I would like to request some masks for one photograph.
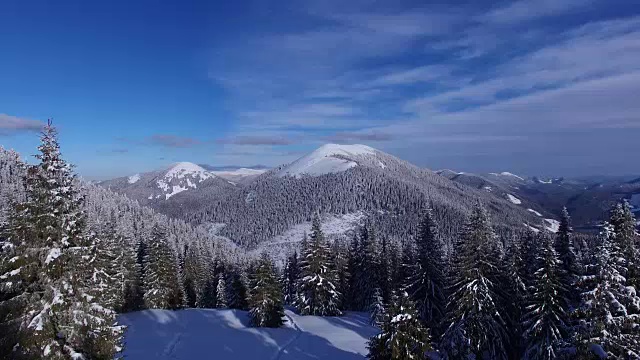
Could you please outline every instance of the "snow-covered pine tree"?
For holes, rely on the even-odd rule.
[[[155,224],[151,231],[151,237],[147,245],[146,254],[144,276],[144,289],[145,287],[144,299],[146,307],[152,309],[177,309],[182,307],[183,297],[179,282],[178,273],[174,254],[168,244],[166,229],[161,224]]]
[[[347,292],[342,294],[342,302],[345,308],[352,310],[358,310],[358,299],[356,283],[360,272],[360,265],[362,261],[361,253],[359,251],[360,247],[358,235],[354,233],[349,245],[347,256],[347,265],[348,281]]]
[[[388,304],[390,301],[392,293],[391,286],[391,273],[390,262],[391,262],[389,250],[389,240],[384,236],[379,243],[377,257],[378,270],[377,271],[377,280],[379,288],[373,291],[379,290],[384,304]],[[368,306],[372,306],[371,302]]]
[[[559,227],[556,236],[554,246],[560,262],[560,266],[561,270],[560,275],[561,287],[565,292],[564,296],[568,299],[571,306],[576,306],[579,299],[575,291],[570,291],[574,286],[577,279],[579,266],[577,263],[577,257],[575,253],[572,234],[573,230],[571,226],[571,219],[565,206],[563,209]]]
[[[416,245],[414,239],[409,238],[402,241],[401,258],[398,273],[399,287],[401,291],[405,291],[411,283],[411,279],[415,265],[417,262],[417,256]]]
[[[391,306],[388,312],[384,315],[384,319],[381,325],[381,333],[371,338],[368,345],[369,352],[367,358],[373,360],[414,360],[425,359],[426,352],[431,349],[429,329],[425,327],[419,319],[419,315],[414,304],[405,291],[398,297],[392,297]]]
[[[370,314],[370,324],[377,326],[381,326],[384,320],[385,308],[385,303],[382,297],[382,292],[378,287],[374,292],[373,298],[370,302],[370,306],[369,310]]]
[[[579,355],[588,358],[596,355],[601,357],[606,356],[616,359],[640,359],[640,336],[639,332],[640,320],[638,313],[640,306],[640,299],[634,287],[627,284],[627,280],[623,275],[626,271],[624,258],[620,246],[616,241],[615,227],[610,224],[606,223],[600,237],[601,242],[597,252],[597,257],[594,275],[584,275],[584,282],[594,286],[585,290],[582,295],[583,299],[582,306],[578,311],[580,323],[577,329],[576,341]]]
[[[284,322],[284,316],[283,296],[281,288],[277,278],[276,270],[271,260],[264,254],[263,254],[252,276],[250,292],[250,310],[249,314],[253,325],[259,327],[280,327]]]
[[[350,275],[348,271],[348,250],[344,244],[340,241],[336,240],[331,244],[330,249],[331,253],[330,257],[330,261],[333,267],[332,269],[335,273],[336,281],[335,285],[338,292],[343,295],[340,298],[339,309],[344,310],[348,308],[348,299],[342,294],[346,294],[349,290]]]
[[[332,316],[342,314],[339,309],[340,295],[335,286],[336,279],[330,259],[330,251],[320,227],[320,222],[317,216],[313,219],[311,237],[302,251],[301,272],[301,277],[299,285],[299,292],[296,304],[299,312],[304,315],[309,315]]]
[[[445,311],[446,302],[445,293],[445,265],[443,244],[438,237],[436,227],[430,208],[423,211],[416,238],[417,252],[417,261],[413,268],[407,291],[416,304],[421,319],[428,328],[430,328],[435,337],[439,337],[442,331],[441,327]]]
[[[507,283],[507,287],[506,291],[510,300],[508,311],[508,333],[511,339],[510,354],[511,358],[520,358],[522,352],[523,340],[523,331],[521,322],[525,307],[525,303],[528,297],[529,291],[528,283],[531,276],[527,274],[528,268],[523,252],[523,242],[527,240],[518,237],[514,237],[508,245],[506,250],[505,257]]]
[[[614,236],[614,240],[618,245],[620,249],[626,272],[623,274],[627,280],[627,284],[635,287],[636,291],[640,292],[640,237],[636,229],[636,220],[632,212],[628,201],[624,200],[622,203],[618,203],[612,210],[609,222],[613,228]]]
[[[442,338],[442,347],[450,357],[458,359],[473,356],[477,359],[487,358],[492,359],[507,359],[507,340],[504,301],[501,286],[500,257],[497,253],[498,245],[488,216],[481,204],[477,203],[456,244],[451,269],[452,276],[447,307],[448,313],[448,327]]]
[[[93,280],[94,271],[86,271],[91,267],[99,273],[103,270],[97,262],[92,264],[96,241],[95,237],[87,235],[82,207],[84,199],[78,192],[77,183],[71,167],[61,156],[56,130],[49,121],[42,132],[37,164],[28,167],[25,181],[27,198],[23,203],[15,204],[7,228],[8,240],[3,246],[3,255],[7,249],[12,257],[2,265],[9,265],[0,276],[0,288],[11,290],[7,299],[3,293],[1,307],[8,305],[12,312],[8,318],[1,314],[2,321],[15,326],[15,337],[10,337],[9,342],[18,339],[19,343],[9,344],[2,338],[3,347],[12,345],[8,353],[13,358],[112,358],[119,349],[121,329],[115,325],[114,311],[104,305],[105,297],[89,294],[96,284]]]
[[[197,249],[197,244],[190,246],[189,244],[185,244],[184,252],[181,258],[181,277],[182,291],[184,295],[184,305],[189,308],[193,308],[197,306],[198,300],[198,294],[201,293],[201,288],[204,282],[204,270],[200,262],[199,254],[201,250]]]
[[[522,277],[523,281],[528,288],[534,285],[534,274],[539,268],[538,260],[539,246],[539,242],[536,234],[530,229],[522,236],[521,247],[522,258],[525,266],[525,270]]]
[[[118,312],[123,313],[140,310],[144,307],[144,302],[142,284],[142,276],[141,267],[137,260],[137,246],[126,236],[122,236],[118,250],[118,267],[117,271],[118,283],[118,289],[120,302],[115,309]]]
[[[526,348],[524,354],[524,359],[557,359],[560,355],[560,350],[566,346],[566,340],[568,333],[568,300],[564,297],[567,291],[563,288],[562,275],[563,270],[552,240],[547,234],[540,236],[540,251],[538,263],[542,266],[536,271],[534,284],[523,319],[525,328],[524,335],[526,339]]]
[[[216,290],[216,308],[224,309],[228,308],[227,294],[226,275],[224,272],[218,273],[218,280]]]
[[[298,255],[297,251],[293,251],[287,259],[283,272],[283,278],[284,300],[285,304],[289,305],[294,304],[297,293],[297,283],[298,285],[300,271],[298,261]]]
[[[244,271],[236,266],[226,266],[226,282],[227,304],[230,309],[248,310],[247,288]]]
[[[369,303],[373,297],[374,292],[376,288],[380,288],[380,276],[379,272],[380,266],[377,248],[375,233],[371,225],[365,225],[360,229],[360,233],[358,255],[359,253],[358,262],[353,272],[354,281],[355,309],[362,311],[369,309]]]

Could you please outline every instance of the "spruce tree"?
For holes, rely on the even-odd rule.
[[[625,276],[627,263],[625,259],[620,245],[617,241],[615,227],[610,224],[606,223],[600,237],[601,242],[598,249],[594,275],[585,275],[585,283],[594,285],[586,288],[582,295],[583,299],[582,306],[578,311],[578,316],[580,320],[576,337],[579,354],[586,357],[590,354],[605,352],[610,358],[633,359],[640,358],[640,318],[638,314],[640,306],[640,299],[634,287],[629,285]]]
[[[250,292],[250,310],[249,314],[253,325],[259,327],[280,327],[284,322],[284,315],[283,296],[281,288],[277,278],[276,270],[270,259],[264,254],[260,260],[252,276]]]
[[[384,319],[381,326],[381,333],[371,338],[368,345],[369,352],[366,358],[374,360],[401,360],[424,359],[427,351],[431,349],[429,329],[425,327],[419,319],[419,315],[414,304],[404,291],[399,298],[394,297],[389,311],[384,315]]]
[[[445,295],[445,275],[444,273],[445,265],[443,245],[438,237],[435,223],[430,209],[424,209],[418,229],[418,233],[416,237],[417,253],[417,262],[413,267],[413,273],[409,283],[408,292],[416,304],[421,319],[432,331],[437,338],[441,333],[440,329],[445,311],[446,302]]]
[[[544,235],[541,239],[541,252],[539,256],[539,262],[542,266],[536,271],[534,285],[528,303],[524,317],[525,336],[527,344],[524,359],[557,359],[560,355],[560,349],[565,348],[568,331],[568,302],[564,295],[567,291],[563,287],[563,270],[552,241],[548,236]]]
[[[629,204],[626,200],[621,203],[619,203],[611,210],[611,214],[609,222],[613,228],[613,232],[614,240],[620,249],[625,272],[622,274],[627,280],[627,284],[635,287],[636,291],[640,291],[640,237],[636,228],[636,221]]]
[[[218,274],[218,280],[216,290],[216,308],[224,309],[228,308],[227,294],[226,277],[224,272]]]
[[[248,310],[249,306],[247,298],[247,290],[246,281],[244,278],[245,274],[241,269],[235,266],[230,266],[226,268],[226,286],[227,306],[232,309]]]
[[[369,310],[370,316],[370,324],[377,326],[381,326],[384,320],[384,315],[386,311],[385,308],[385,303],[382,297],[382,292],[378,287],[374,292],[373,298],[370,302],[370,306]]]
[[[144,282],[145,289],[144,300],[147,308],[154,309],[177,309],[182,307],[183,301],[183,296],[179,282],[179,277],[174,254],[168,244],[166,229],[159,224],[155,224],[151,231],[151,238],[147,247],[147,253],[145,261]]]
[[[449,299],[447,304],[449,325],[443,337],[442,348],[453,358],[465,358],[472,355],[476,358],[507,359],[507,340],[504,303],[502,289],[499,288],[502,282],[499,263],[500,258],[497,254],[498,245],[486,211],[480,204],[476,204],[468,221],[465,225],[460,238],[456,243],[451,272],[452,276]]]
[[[523,242],[527,240],[516,237],[511,240],[507,248],[505,256],[507,283],[506,291],[510,300],[508,308],[508,332],[510,336],[511,351],[509,355],[513,358],[519,358],[522,352],[523,340],[523,331],[521,322],[524,312],[529,293],[529,286],[526,284],[533,284],[528,280],[532,278],[527,272],[529,267],[525,260],[523,252],[524,247]]]
[[[304,315],[314,315],[327,316],[340,315],[341,311],[339,309],[340,295],[335,286],[336,278],[330,259],[329,249],[321,229],[319,218],[316,216],[313,221],[311,237],[302,252],[301,271],[301,277],[298,298],[296,304],[299,312]]]
[[[297,286],[299,279],[300,271],[298,261],[298,254],[295,250],[287,259],[284,270],[283,277],[284,300],[285,304],[292,304],[295,302],[297,291]]]
[[[575,253],[572,234],[571,219],[565,206],[562,211],[562,214],[558,231],[556,235],[554,247],[560,261],[562,290],[566,292],[562,295],[569,299],[570,305],[575,306],[579,298],[573,295],[577,293],[569,290],[574,287],[578,274],[578,270],[577,257]]]
[[[55,129],[49,121],[42,131],[37,164],[28,167],[25,180],[27,196],[26,201],[15,205],[6,228],[7,241],[3,246],[2,255],[11,254],[11,259],[2,262],[3,268],[0,277],[0,287],[3,291],[0,315],[3,329],[7,323],[14,332],[0,341],[4,350],[10,349],[11,358],[61,358],[78,357],[93,358],[112,357],[120,350],[121,328],[115,325],[115,315],[100,283],[100,274],[106,273],[104,266],[95,256],[98,240],[87,232],[84,212],[82,208],[84,197],[80,195],[77,181],[70,165],[62,158]]]

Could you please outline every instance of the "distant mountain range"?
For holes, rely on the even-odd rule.
[[[545,179],[537,177],[524,178],[507,172],[498,173],[478,174],[459,172],[448,170],[439,170],[438,173],[453,181],[490,192],[496,196],[505,198],[519,205],[547,215],[551,217],[558,217],[562,209],[565,205],[572,216],[575,229],[586,231],[598,229],[600,224],[607,218],[609,209],[616,203],[625,199],[629,201],[636,212],[640,212],[640,177],[628,176],[597,176],[573,178],[559,178]]]
[[[240,245],[260,251],[286,253],[287,248],[295,246],[309,229],[312,215],[321,212],[331,237],[344,238],[359,225],[371,220],[381,235],[401,240],[413,234],[420,210],[427,205],[433,207],[444,241],[451,242],[475,202],[483,202],[498,225],[497,232],[503,235],[526,229],[556,231],[562,206],[568,207],[578,231],[597,230],[612,204],[627,198],[640,211],[640,182],[638,178],[583,178],[579,179],[524,177],[506,171],[483,174],[475,174],[446,170],[433,171],[417,167],[407,162],[368,146],[327,144],[293,162],[272,169],[204,166],[184,162],[174,164],[166,169],[104,181],[100,185],[123,194],[162,213],[194,223],[209,226],[211,231]]]

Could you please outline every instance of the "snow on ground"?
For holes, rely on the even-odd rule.
[[[375,155],[375,149],[365,145],[349,145],[325,144],[311,153],[306,155],[295,161],[277,173],[278,176],[292,176],[299,177],[304,174],[312,176],[317,176],[329,173],[333,173],[345,171],[353,167],[357,166],[357,163],[345,158],[351,158],[355,156],[368,155]]]
[[[536,215],[540,217],[542,217],[542,214],[534,210],[529,208],[529,209],[526,210],[530,212],[531,212]]]
[[[221,177],[230,176],[238,177],[247,176],[252,176],[259,175],[265,172],[267,170],[260,169],[238,168],[240,169],[225,171],[214,171],[210,172]]]
[[[524,180],[525,179],[521,177],[512,173],[508,172],[501,172],[500,175],[514,177],[520,180]]]
[[[496,173],[489,173],[490,175],[499,176],[506,176],[511,177],[524,181],[525,179],[519,176],[509,172],[504,171],[506,172]]]
[[[531,226],[528,224],[524,223],[525,227],[530,230],[534,232],[535,233],[539,233],[540,231],[540,230],[536,228]]]
[[[311,222],[304,222],[291,227],[284,233],[276,236],[265,242],[261,243],[257,249],[251,251],[251,256],[258,256],[265,251],[275,262],[277,266],[282,267],[287,256],[291,253],[293,249],[298,249],[298,245],[307,233],[307,237],[311,232]],[[321,225],[324,235],[331,240],[342,237],[350,230],[352,230],[361,225],[366,216],[363,212],[359,211],[358,212],[341,215],[325,215],[321,220]]]
[[[248,312],[235,310],[199,309],[187,309],[178,311],[160,310],[147,310],[121,315],[119,319],[121,323],[128,326],[125,336],[125,349],[123,353],[125,359],[142,360],[184,359],[249,360],[297,360],[312,359],[345,360],[364,359],[367,352],[366,345],[368,339],[379,331],[368,324],[368,316],[361,313],[348,313],[342,317],[328,317],[300,316],[289,310],[285,311],[287,322],[283,327],[275,329],[249,327]]]
[[[633,194],[630,199],[629,202],[629,204],[633,206],[635,208],[640,208],[640,194]]]
[[[140,174],[136,174],[128,177],[128,182],[129,184],[133,184],[139,181],[141,177]]]
[[[172,196],[184,191],[189,190],[185,187],[183,187],[176,185],[175,184],[172,188],[172,192],[170,193],[165,194],[166,198],[164,199],[168,199]]]
[[[545,218],[544,220],[545,222],[545,228],[550,231],[555,233],[558,232],[560,224],[561,223],[557,220],[553,219],[549,219]]]
[[[506,194],[507,199],[514,204],[520,204],[522,203],[520,199],[511,194]]]
[[[492,191],[492,187],[490,186],[484,186],[484,188],[485,190],[490,192]]]

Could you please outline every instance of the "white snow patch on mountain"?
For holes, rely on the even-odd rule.
[[[534,232],[535,233],[539,233],[540,231],[540,230],[534,227],[529,225],[529,224],[524,223],[525,227],[530,230]]]
[[[490,192],[492,191],[492,187],[490,186],[484,186],[484,188],[485,190]]]
[[[540,217],[542,216],[542,214],[534,210],[529,208],[529,209],[526,210],[530,212],[531,212],[536,215]]]
[[[522,203],[522,201],[518,198],[511,194],[506,194],[507,199],[514,204],[518,205]]]
[[[267,170],[260,169],[240,168],[235,170],[221,171],[212,171],[211,173],[222,177],[227,176],[252,176],[259,175],[265,172]]]
[[[188,175],[201,177],[206,179],[214,176],[212,173],[197,165],[193,163],[187,162],[180,162],[173,165],[167,172],[164,177],[169,179],[175,177],[182,178]]]
[[[550,231],[554,233],[557,233],[559,229],[560,223],[558,220],[552,219],[548,219],[546,218],[544,219],[545,223],[545,228]]]
[[[140,174],[136,174],[128,177],[128,182],[129,184],[133,184],[139,181],[141,177]]]
[[[365,145],[348,145],[326,144],[311,153],[300,158],[278,172],[277,176],[292,176],[299,177],[303,175],[317,176],[325,174],[345,171],[358,165],[357,162],[353,161],[353,157],[368,155],[375,155],[375,149]]]
[[[311,232],[312,222],[305,222],[293,226],[288,230],[282,234],[278,235],[263,243],[256,249],[251,252],[257,256],[265,252],[274,260],[279,267],[283,265],[286,258],[294,249],[298,249],[300,243],[306,234],[308,236]],[[366,216],[364,212],[359,211],[357,212],[340,215],[325,215],[321,220],[321,227],[325,236],[330,240],[344,237],[347,232],[356,228],[361,225]]]
[[[174,195],[175,195],[181,192],[188,190],[188,188],[179,186],[178,185],[174,185],[172,188],[172,192],[170,193],[165,194],[165,200],[168,199]]]
[[[504,171],[506,172],[496,173],[493,172],[488,174],[495,176],[504,176],[511,177],[524,181],[525,179],[519,176],[509,172]]]
[[[512,173],[508,172],[501,172],[500,175],[507,176],[515,177],[516,178],[520,180],[524,180],[525,179],[521,177]]]
[[[237,360],[269,359],[286,360],[305,360],[309,359],[346,360],[363,359],[367,353],[366,345],[369,338],[378,333],[378,329],[368,324],[368,315],[361,313],[347,313],[341,317],[300,316],[289,310],[285,310],[286,322],[282,328],[256,328],[250,326],[248,312],[236,310],[190,309],[175,311],[154,309],[124,314],[119,317],[119,321],[126,326],[124,358],[140,360],[196,359]]]

